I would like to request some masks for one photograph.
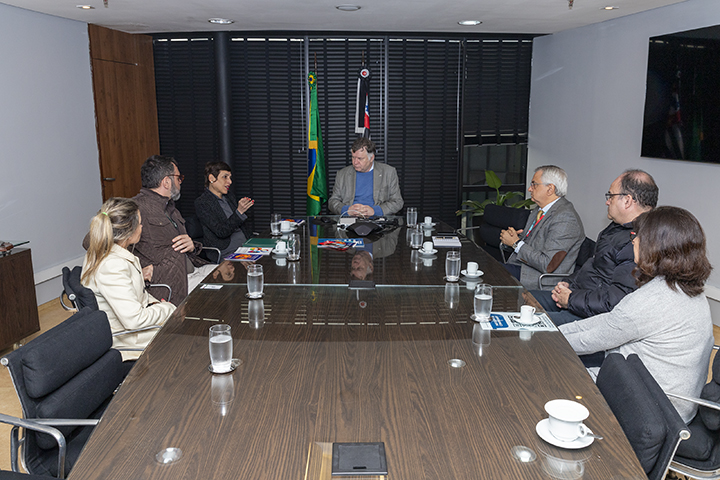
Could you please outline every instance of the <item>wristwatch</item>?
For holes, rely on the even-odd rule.
[[[519,241],[517,241],[515,242],[511,245],[511,247],[514,251],[515,249],[516,251]]]

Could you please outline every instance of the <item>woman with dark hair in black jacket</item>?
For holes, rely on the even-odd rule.
[[[195,208],[197,216],[202,225],[204,234],[203,245],[211,247],[220,248],[222,257],[230,254],[245,243],[249,235],[242,229],[247,218],[245,213],[255,202],[246,196],[237,202],[229,187],[232,183],[232,175],[229,165],[223,162],[209,162],[205,168],[205,184],[206,188],[202,195],[195,200]]]

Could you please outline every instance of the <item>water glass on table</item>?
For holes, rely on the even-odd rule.
[[[459,251],[448,251],[446,257],[445,269],[447,281],[455,282],[459,280],[461,257]]]
[[[233,350],[233,346],[230,326],[226,324],[218,324],[210,327],[209,334],[209,351],[212,369],[213,373],[225,373],[231,371],[231,366]]]
[[[278,213],[275,213],[271,214],[270,226],[272,235],[279,235],[281,234],[280,227],[281,219],[281,215]]]
[[[299,260],[301,251],[300,236],[299,234],[289,234],[287,243],[288,253],[288,260],[294,261]]]
[[[411,232],[411,241],[410,246],[414,249],[418,249],[421,247],[423,240],[422,230],[416,227],[412,227]]]
[[[485,322],[489,321],[492,308],[493,300],[492,286],[487,284],[480,284],[475,288],[474,297],[474,311],[473,320],[480,322]]]
[[[406,225],[409,226],[413,226],[417,224],[417,208],[415,207],[408,207],[406,211]]]
[[[264,278],[263,269],[262,265],[256,264],[252,264],[248,266],[247,275],[248,298],[260,298],[263,296]]]

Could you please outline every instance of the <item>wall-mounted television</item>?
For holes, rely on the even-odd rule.
[[[664,158],[699,162],[720,163],[720,25],[654,37],[650,37],[642,145],[641,155],[645,157]]]

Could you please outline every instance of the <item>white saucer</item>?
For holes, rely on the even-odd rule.
[[[284,257],[287,255],[288,251],[287,248],[285,251],[281,252],[280,252],[276,249],[274,249],[273,248],[272,253],[279,257]]]
[[[534,321],[529,322],[525,322],[521,320],[521,315],[519,314],[513,314],[515,315],[511,315],[512,319],[517,322],[524,325],[532,325],[537,324],[540,320],[535,317],[539,314],[533,314],[533,319]]]
[[[437,249],[433,249],[429,251],[423,250],[425,249],[420,248],[418,251],[420,255],[433,255],[437,253],[438,251]]]
[[[429,223],[431,224],[424,223],[420,223],[420,225],[424,228],[428,229],[432,228],[437,224],[435,223]]]
[[[550,433],[548,425],[549,425],[549,419],[545,418],[536,425],[536,432],[543,440],[557,447],[568,449],[579,449],[584,448],[592,444],[595,438],[588,436],[582,437],[570,442],[559,440]]]
[[[472,279],[477,278],[483,275],[484,273],[483,271],[479,270],[475,273],[477,274],[469,274],[464,268],[462,271],[461,269],[461,274],[466,277]]]

